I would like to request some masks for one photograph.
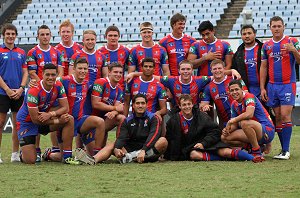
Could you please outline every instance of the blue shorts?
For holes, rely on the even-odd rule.
[[[74,137],[78,136],[77,135],[80,131],[81,126],[82,126],[85,121],[89,116],[90,115],[83,115],[79,120],[75,120],[74,125]]]
[[[36,135],[41,134],[45,135],[49,133],[50,131],[49,125],[38,125],[31,122],[17,122],[17,130],[18,138],[19,140],[25,137],[30,136],[38,136]]]
[[[294,106],[295,102],[296,90],[296,83],[284,84],[274,84],[268,83],[267,88],[268,97],[267,106],[272,107],[278,107],[284,105],[289,105]]]
[[[273,139],[275,134],[275,130],[274,127],[273,127],[262,125],[262,139],[258,141],[259,145],[270,143]]]
[[[253,94],[259,99],[261,98],[261,91],[259,86],[253,86],[249,85],[248,88],[249,92]]]

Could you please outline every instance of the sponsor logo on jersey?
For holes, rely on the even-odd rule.
[[[27,98],[28,102],[35,103],[33,104],[38,104],[38,100],[37,97],[34,96],[30,94],[28,94]]]

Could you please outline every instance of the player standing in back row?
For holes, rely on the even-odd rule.
[[[284,35],[284,23],[282,18],[275,16],[270,19],[270,28],[273,35],[272,39],[264,43],[262,51],[262,60],[260,72],[260,87],[262,100],[266,102],[269,107],[272,107],[275,113],[276,121],[276,131],[279,137],[282,149],[280,153],[273,158],[278,159],[282,159],[286,160],[290,158],[289,148],[292,131],[292,110],[295,103],[296,85],[296,79],[295,64],[300,62],[300,46],[297,39]],[[269,80],[266,91],[265,85],[268,74]]]

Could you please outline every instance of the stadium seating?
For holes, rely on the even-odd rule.
[[[170,31],[169,20],[172,15],[177,12],[181,12],[187,16],[187,33],[192,34],[201,20],[211,20],[215,26],[217,20],[219,20],[230,0],[147,0],[128,0],[130,1],[118,0],[114,1],[106,0],[101,1],[95,0],[32,0],[32,3],[28,5],[13,23],[23,30],[30,31],[36,31],[37,27],[43,24],[52,25],[53,28],[57,28],[62,21],[69,18],[75,25],[76,29],[82,31],[75,31],[75,39],[80,37],[83,30],[88,28],[93,29],[103,34],[107,26],[114,24],[120,27],[124,27],[125,32],[121,32],[123,36],[122,35],[121,40],[136,41],[141,39],[138,33],[138,27],[141,22],[148,21],[152,22],[155,27],[155,33],[154,38],[159,39],[164,35]],[[20,39],[29,35],[34,35],[26,32]],[[30,25],[29,29],[23,28]],[[27,41],[32,41],[29,36]],[[54,42],[59,41],[54,37]],[[51,29],[53,33],[57,31]],[[21,40],[26,42],[26,39]]]
[[[257,30],[257,37],[268,37],[272,36],[272,35],[269,29],[269,22],[270,18],[276,15],[282,17],[286,25],[285,34],[295,36],[300,36],[298,28],[300,28],[295,25],[300,23],[299,12],[300,4],[299,6],[300,0],[266,0],[262,1],[252,0],[248,0],[246,5],[242,11],[248,10],[252,10],[253,21],[253,25]],[[229,38],[236,38],[241,36],[239,32],[243,21],[242,12],[233,27],[231,31],[230,30]]]

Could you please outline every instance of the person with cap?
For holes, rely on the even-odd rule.
[[[155,64],[154,75],[170,75],[169,65],[168,60],[168,56],[166,50],[158,44],[154,42],[152,37],[153,35],[153,27],[151,23],[149,22],[143,22],[140,26],[140,34],[142,38],[142,42],[136,46],[132,48],[129,56],[129,60],[128,73],[130,73],[136,71],[141,71],[142,69],[142,60],[146,57],[150,57],[154,59],[155,60]]]

